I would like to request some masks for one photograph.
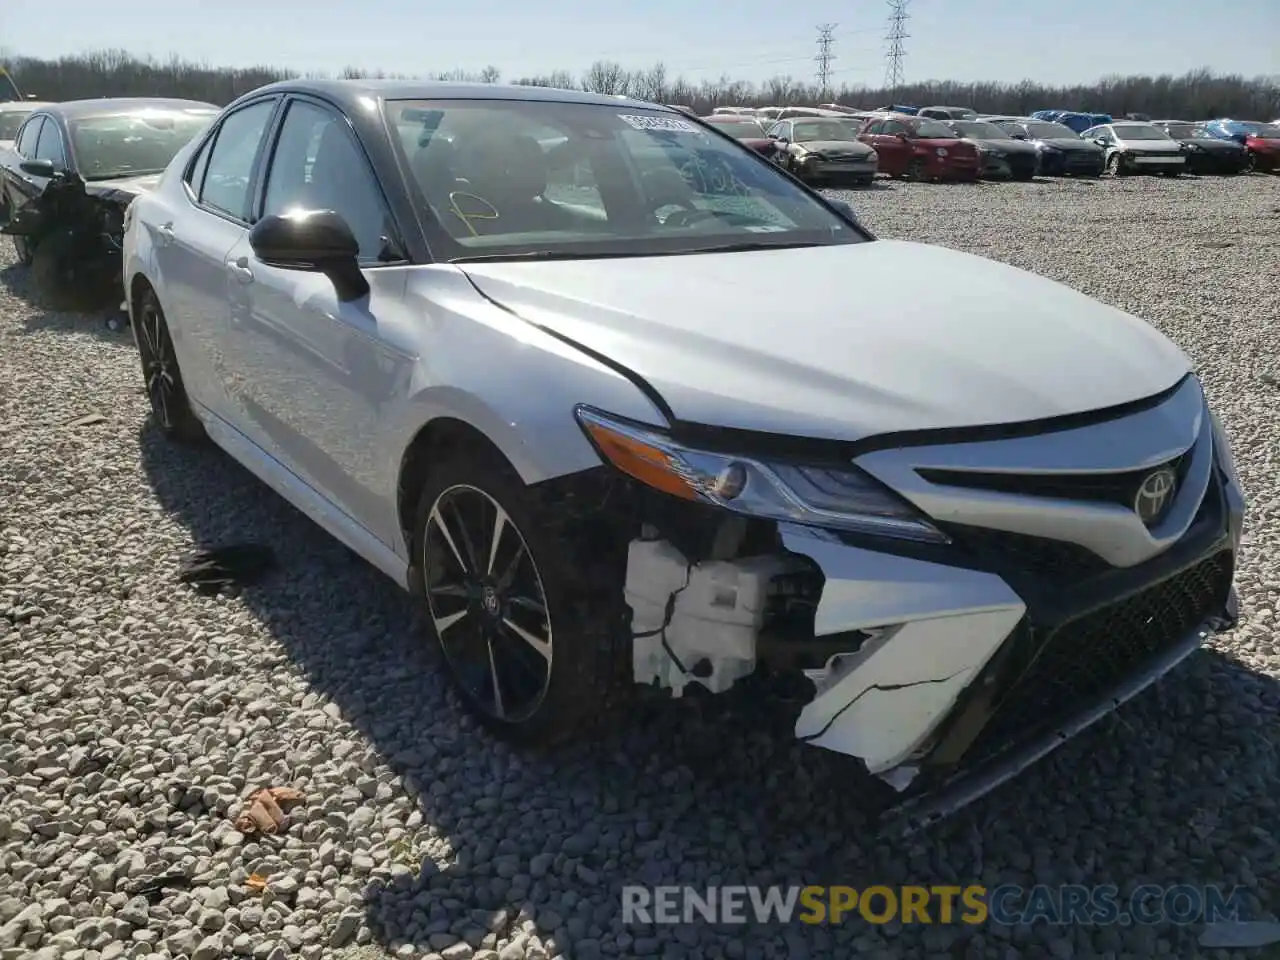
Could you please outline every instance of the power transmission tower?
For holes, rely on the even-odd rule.
[[[886,66],[885,85],[896,99],[897,92],[903,81],[903,62],[905,55],[904,42],[909,36],[904,27],[910,16],[907,12],[909,0],[889,0],[890,13],[889,22],[889,32],[886,38],[889,44]]]
[[[818,26],[818,51],[814,58],[817,68],[817,79],[820,94],[825,98],[830,88],[831,61],[836,58],[832,52],[833,32],[837,24],[829,23]]]

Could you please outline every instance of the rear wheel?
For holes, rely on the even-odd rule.
[[[155,423],[166,437],[179,442],[198,443],[206,439],[205,430],[191,408],[178,364],[172,339],[164,315],[154,291],[147,290],[135,312],[134,331],[147,393]]]
[[[415,574],[451,680],[468,709],[481,723],[502,737],[530,745],[548,745],[565,739],[604,709],[614,673],[610,662],[612,646],[599,633],[609,622],[591,598],[581,596],[565,544],[558,541],[519,475],[495,452],[470,448],[452,455],[431,472],[420,496],[414,532]]]

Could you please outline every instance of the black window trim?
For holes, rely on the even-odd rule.
[[[208,148],[211,159],[218,138],[227,119],[250,108],[266,103],[271,103],[273,108],[261,135],[251,168],[246,199],[251,200],[255,196],[264,154],[264,146],[272,135],[279,115],[282,96],[277,92],[245,101],[222,113],[202,138],[199,146],[194,150],[184,166],[182,180],[187,199],[195,209],[248,229],[252,222],[205,203],[201,198],[203,180],[198,190],[193,190],[190,178],[195,166],[203,151]],[[205,163],[205,174],[207,178],[208,163]],[[254,206],[250,203],[249,208],[252,213]]]
[[[24,159],[33,159],[33,156],[28,156],[20,152],[19,147],[23,135],[29,127],[34,123],[41,123],[52,119],[47,112],[42,111],[38,111],[30,114],[19,129],[18,134],[14,141],[14,152]],[[37,131],[36,141],[32,148],[38,147],[39,138],[43,131]]]
[[[401,254],[397,260],[359,262],[360,270],[407,266],[413,263],[406,240],[406,233],[394,206],[389,199],[376,167],[355,126],[345,111],[338,105],[324,98],[309,93],[289,91],[281,95],[281,102],[268,126],[264,139],[268,149],[260,151],[254,178],[251,182],[252,197],[250,223],[256,223],[263,215],[268,176],[291,105],[296,101],[304,102],[327,112],[343,124],[361,158],[383,204],[384,210],[397,235],[389,238]]]

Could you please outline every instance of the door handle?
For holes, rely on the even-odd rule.
[[[175,238],[172,221],[160,225],[157,229],[157,234],[159,243],[165,246],[169,245],[173,242]]]
[[[243,256],[233,261],[227,261],[227,268],[236,278],[240,283],[245,284],[251,283],[255,277],[252,270],[249,266],[247,257]]]

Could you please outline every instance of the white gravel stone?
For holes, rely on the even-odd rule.
[[[0,960],[236,957],[364,960],[391,955],[518,960],[644,956],[1142,956],[1194,954],[1194,931],[1175,927],[940,931],[918,926],[775,929],[624,928],[618,910],[621,883],[1108,883],[1169,882],[1244,886],[1263,915],[1278,909],[1273,878],[1280,876],[1280,650],[1275,629],[1280,600],[1280,180],[1255,177],[949,186],[887,183],[845,196],[880,236],[942,243],[1037,271],[1152,321],[1190,353],[1230,434],[1252,507],[1239,572],[1242,624],[1121,712],[906,850],[868,841],[848,800],[847,759],[800,745],[725,702],[649,711],[625,728],[547,756],[520,754],[489,739],[460,710],[416,636],[407,599],[219,453],[169,448],[150,431],[133,345],[96,318],[44,313],[24,300],[25,272],[0,242]],[[178,560],[190,547],[263,538],[281,554],[283,573],[259,587],[208,599],[175,583]],[[227,820],[250,790],[293,785],[308,798],[280,837],[244,837]],[[875,308],[891,323],[894,295],[869,283],[849,288],[849,309]],[[165,874],[174,878],[148,902],[137,885]],[[245,885],[251,872],[269,878],[262,895]]]

